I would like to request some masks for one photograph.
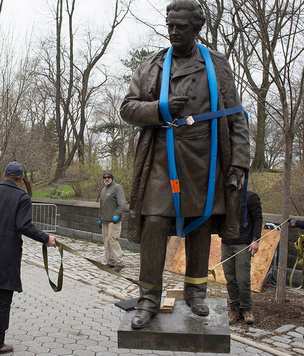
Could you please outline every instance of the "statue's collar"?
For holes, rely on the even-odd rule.
[[[186,58],[191,59],[195,59],[195,60],[204,64],[205,62],[200,52],[199,48],[197,44],[195,44],[192,49],[191,52]],[[161,55],[155,60],[156,64],[163,68],[164,61],[167,54],[169,48],[161,52]],[[179,56],[175,55],[173,51],[174,50],[172,47],[172,56],[174,56],[178,57]]]

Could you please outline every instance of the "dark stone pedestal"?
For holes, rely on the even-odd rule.
[[[186,304],[184,300],[176,300],[173,313],[159,313],[152,319],[150,324],[146,328],[135,330],[131,328],[131,321],[137,310],[127,312],[118,330],[118,347],[132,349],[162,350],[175,351],[202,352],[225,353],[230,353],[230,333],[227,309],[227,303],[226,299],[207,299],[206,302],[210,309],[210,314],[206,317],[201,317],[192,313],[190,309]]]

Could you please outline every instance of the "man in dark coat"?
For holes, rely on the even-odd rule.
[[[141,261],[140,274],[141,285],[138,311],[132,321],[132,328],[144,328],[159,310],[162,288],[162,276],[166,250],[167,236],[175,233],[171,230],[177,216],[173,202],[167,158],[166,127],[167,123],[160,112],[159,101],[164,62],[168,49],[164,49],[150,57],[139,66],[134,74],[128,92],[121,106],[121,115],[124,120],[134,126],[144,127],[140,136],[135,159],[133,182],[130,200],[129,228],[128,237],[131,241],[140,242]],[[214,200],[211,216],[200,226],[186,235],[186,272],[184,290],[185,301],[194,313],[203,316],[208,315],[209,309],[205,302],[211,232],[211,223],[216,223],[221,236],[238,238],[239,218],[237,185],[245,171],[249,169],[249,140],[247,123],[243,113],[239,113],[219,118],[217,131],[218,137]],[[202,56],[195,39],[205,21],[204,13],[200,5],[195,0],[174,0],[167,7],[167,23],[170,41],[172,45],[172,59],[170,73],[168,107],[173,120],[208,113],[212,110],[205,61]],[[186,225],[204,214],[208,187],[212,136],[210,120],[174,128],[175,159],[180,188],[180,216],[185,218]],[[218,100],[217,111],[239,106],[240,102],[229,63],[221,53],[210,52],[211,58],[216,75]]]
[[[249,191],[247,193],[247,209],[246,226],[244,226],[244,210],[243,201],[244,191],[240,184],[239,195],[241,205],[240,214],[240,233],[238,239],[222,238],[222,261],[226,261],[223,265],[223,269],[227,284],[227,289],[229,296],[229,323],[233,324],[240,319],[244,318],[246,324],[254,324],[254,317],[252,311],[251,284],[251,257],[255,255],[259,248],[259,240],[261,235],[263,220],[262,209],[260,199],[256,193]]]
[[[0,214],[1,218],[0,223],[0,354],[11,352],[13,351],[13,346],[4,343],[5,333],[9,325],[9,321],[10,307],[14,291],[21,292],[22,288],[20,274],[22,251],[22,234],[42,243],[44,243],[47,247],[52,246],[56,246],[54,236],[50,236],[44,232],[37,229],[32,223],[32,205],[30,196],[18,187],[23,179],[23,166],[17,162],[10,162],[5,170],[4,180],[0,185]]]

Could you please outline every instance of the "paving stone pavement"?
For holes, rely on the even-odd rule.
[[[10,326],[6,336],[6,342],[13,344],[15,348],[14,352],[7,355],[20,356],[40,356],[79,355],[83,356],[106,355],[195,355],[215,356],[223,354],[161,351],[155,350],[140,350],[118,349],[117,342],[117,330],[124,316],[125,312],[113,305],[120,299],[129,299],[138,296],[138,287],[126,280],[104,272],[80,257],[64,252],[64,270],[65,274],[62,291],[55,294],[49,285],[45,271],[41,267],[43,263],[40,243],[24,237],[22,271],[23,293],[15,293],[12,306]],[[266,356],[271,355],[304,355],[304,328],[284,325],[274,333],[271,333],[253,328],[249,329],[248,339],[238,338],[238,328],[231,328],[231,355],[240,356],[245,354]],[[89,258],[104,262],[104,246],[95,243],[58,236],[58,240]],[[139,260],[139,254],[124,250],[124,258],[126,267],[121,273],[138,280]],[[182,276],[166,271],[164,275],[164,289],[182,286]],[[49,266],[58,267],[60,262],[58,249],[48,248]],[[58,275],[50,271],[51,279],[56,283]]]

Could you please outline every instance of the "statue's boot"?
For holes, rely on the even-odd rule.
[[[186,300],[187,305],[190,306],[192,312],[197,315],[201,316],[205,316],[209,315],[209,308],[205,302],[204,298],[197,298],[196,297]]]
[[[144,310],[138,310],[136,314],[133,318],[131,322],[131,327],[134,329],[141,329],[147,326],[150,322],[152,318],[155,314],[151,312]]]
[[[139,282],[140,280],[140,296],[137,307],[138,310],[131,322],[132,328],[137,329],[146,327],[150,322],[153,316],[157,314],[159,310],[161,302],[162,286],[162,277],[165,260],[166,252],[167,238],[172,218],[156,216],[145,216],[145,218],[140,245],[140,252],[141,260]]]
[[[132,328],[136,329],[140,329],[146,327],[150,322],[153,316],[156,315],[159,310],[161,299],[161,290],[157,291],[141,287],[140,288],[140,296],[137,307],[138,310],[131,322]]]
[[[205,302],[207,287],[208,267],[210,247],[211,237],[211,220],[210,218],[196,229],[189,233],[185,238],[186,260],[186,272],[184,286],[184,298],[187,305],[190,306],[192,312],[197,315],[202,316],[207,316],[209,313],[209,308]],[[193,221],[193,219],[189,219],[186,223]]]

